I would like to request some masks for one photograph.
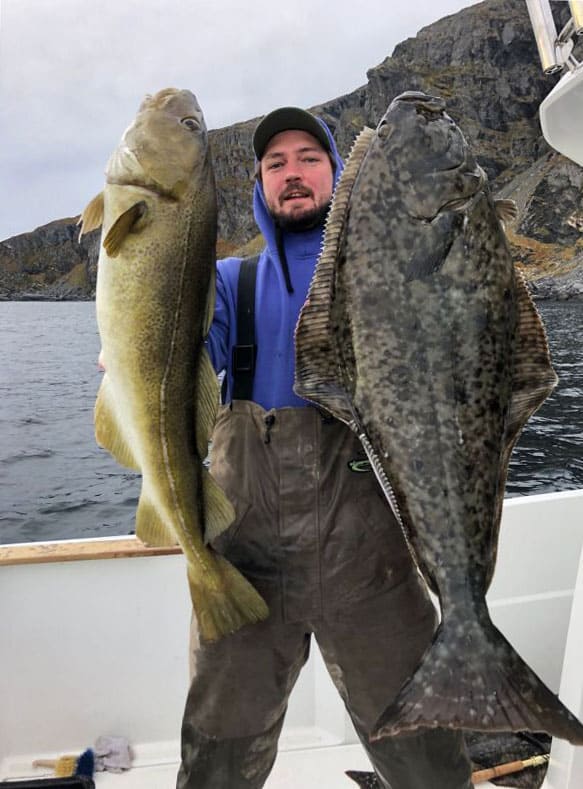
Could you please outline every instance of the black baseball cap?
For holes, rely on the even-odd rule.
[[[325,150],[330,153],[332,152],[331,145],[325,130],[313,114],[296,107],[282,107],[271,112],[264,117],[257,126],[253,135],[253,147],[257,160],[261,159],[270,140],[277,134],[283,131],[299,129],[307,132],[317,139]]]

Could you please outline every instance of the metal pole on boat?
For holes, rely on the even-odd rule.
[[[569,5],[574,26],[575,32],[580,35],[583,31],[583,0],[569,0]]]
[[[543,70],[547,74],[558,72],[563,68],[563,62],[557,40],[557,33],[550,6],[549,0],[525,0],[528,10]]]

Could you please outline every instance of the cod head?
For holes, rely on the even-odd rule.
[[[109,160],[106,170],[106,183],[122,185],[136,185],[146,187],[165,196],[180,198],[183,193],[202,167],[207,166],[208,154],[208,136],[203,114],[195,96],[190,91],[168,88],[145,97],[133,122],[125,131],[119,144]]]

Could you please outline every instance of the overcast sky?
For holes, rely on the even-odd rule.
[[[169,86],[191,89],[198,97],[210,129],[259,116],[279,105],[310,106],[349,92],[366,82],[366,71],[392,53],[395,45],[437,19],[473,4],[475,0],[333,0],[249,0],[27,0],[0,0],[0,241],[64,216],[76,216],[102,187],[104,166],[144,95]]]

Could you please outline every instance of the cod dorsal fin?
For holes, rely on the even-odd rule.
[[[208,444],[215,425],[219,404],[219,386],[217,376],[205,347],[200,351],[196,382],[195,429],[197,451],[201,461],[206,457],[208,450]],[[235,517],[235,512],[233,506],[222,489],[205,468],[203,468],[202,485],[204,512],[204,537],[206,542],[212,541],[222,532],[231,525]]]
[[[203,326],[203,337],[207,336],[210,330],[213,321],[216,297],[216,264],[212,265],[209,280],[209,286],[205,316]]]
[[[100,227],[103,223],[104,211],[104,193],[101,192],[93,198],[85,208],[76,224],[80,226],[79,243],[81,240],[82,236]]]
[[[323,246],[310,287],[307,299],[301,311],[295,333],[296,368],[294,389],[299,396],[316,401],[338,418],[347,423],[354,418],[339,363],[338,350],[334,341],[334,322],[332,314],[334,303],[339,260],[341,258],[350,198],[357,175],[375,134],[374,130],[366,127],[356,139],[335,190],[332,206],[326,224]]]
[[[217,537],[232,524],[235,518],[235,511],[230,501],[220,486],[206,469],[207,468],[203,468],[203,492],[205,523],[205,529],[204,538],[206,543],[210,542]]]
[[[205,347],[200,351],[196,382],[195,431],[198,456],[202,460],[206,457],[208,450],[208,445],[216,420],[219,402],[219,386],[217,376]]]

